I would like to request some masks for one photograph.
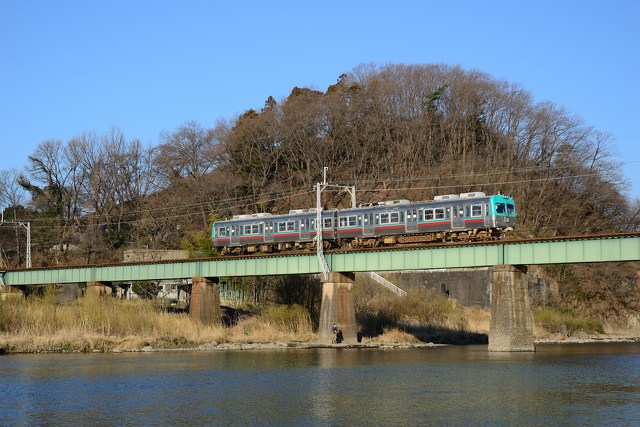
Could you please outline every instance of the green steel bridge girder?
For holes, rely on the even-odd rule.
[[[510,241],[476,245],[446,245],[429,248],[373,251],[365,252],[327,253],[326,259],[331,271],[348,272],[413,270],[494,266],[503,264],[516,265],[530,265],[640,261],[640,235],[621,235],[609,237],[523,242]],[[106,282],[123,282],[204,277],[258,276],[297,274],[315,274],[321,272],[318,260],[315,254],[254,257],[231,259],[207,259],[146,263],[136,263],[100,266],[68,267],[19,270],[8,270],[0,273],[0,284],[15,285],[38,285],[54,283],[81,283],[93,281]]]

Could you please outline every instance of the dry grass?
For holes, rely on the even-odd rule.
[[[594,333],[604,333],[603,325],[600,320],[577,315],[567,309],[563,309],[551,307],[539,307],[534,310],[535,325],[539,328],[550,333],[559,333],[567,336],[571,336],[577,332]]]
[[[315,340],[311,319],[307,311],[301,306],[295,305],[291,307],[285,306],[275,306],[267,307],[262,313],[255,316],[247,317],[239,320],[238,324],[228,330],[227,342],[236,343],[254,343],[287,342],[299,341],[303,342]]]
[[[241,320],[235,327],[212,326],[192,321],[185,313],[168,313],[146,300],[125,301],[111,298],[86,297],[65,305],[54,304],[50,295],[42,298],[15,299],[0,301],[0,352],[94,351],[130,350],[150,346],[157,348],[187,347],[214,342],[231,343],[290,341],[312,341],[313,333],[308,314],[295,307],[266,310],[262,315]]]
[[[0,352],[80,351],[85,352],[141,349],[146,346],[157,348],[186,348],[214,342],[236,344],[286,342],[312,342],[317,339],[309,313],[302,307],[272,306],[242,317],[231,327],[206,325],[193,321],[184,313],[170,313],[146,300],[128,301],[102,297],[90,296],[62,305],[54,303],[55,292],[40,298],[10,299],[0,301]],[[417,342],[458,343],[481,342],[489,328],[489,310],[479,308],[463,308],[454,300],[429,291],[411,293],[403,299],[389,294],[359,302],[358,321],[368,341],[384,343],[412,343]]]
[[[482,334],[489,334],[490,324],[490,311],[488,308],[484,308],[477,306],[467,307],[463,308],[463,314],[466,320],[467,324],[467,331]]]
[[[486,342],[486,334],[488,330],[488,311],[479,308],[465,309],[454,299],[443,296],[434,291],[426,289],[409,292],[407,296],[402,298],[386,293],[357,303],[358,310],[357,315],[359,324],[363,329],[363,334],[375,342],[396,342],[399,338],[409,343],[414,339],[425,342],[448,343],[471,343]]]
[[[368,342],[388,344],[405,343],[419,343],[420,341],[415,336],[396,328],[392,328],[394,329],[384,330],[383,334],[372,338]]]
[[[398,327],[415,325],[464,330],[468,327],[462,307],[454,299],[444,297],[430,290],[412,291],[406,297],[402,298],[388,293],[382,294],[358,304],[358,316],[365,329],[371,333],[380,333],[384,330],[390,330]]]

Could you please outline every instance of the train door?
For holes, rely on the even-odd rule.
[[[273,234],[273,222],[265,222],[264,225],[264,241],[268,243],[270,243],[274,241]]]
[[[492,227],[493,225],[490,204],[488,203],[484,203],[483,205],[484,225],[488,227]]]
[[[451,225],[452,229],[462,229],[465,227],[464,218],[464,209],[462,205],[454,205],[451,209]]]
[[[299,225],[300,229],[299,231],[300,233],[300,240],[304,241],[309,240],[310,240],[310,219],[308,218],[302,218]]]
[[[417,209],[410,209],[405,212],[406,216],[406,231],[409,232],[417,232],[418,230]]]
[[[231,233],[230,237],[230,241],[231,245],[238,245],[239,243],[239,232],[240,226],[236,224],[234,224],[230,226],[230,233]]]
[[[373,217],[373,213],[367,213],[365,212],[362,217],[363,217],[363,236],[371,236],[375,234]]]

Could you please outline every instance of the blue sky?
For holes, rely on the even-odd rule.
[[[158,144],[161,130],[172,131],[188,120],[197,120],[205,127],[213,127],[218,119],[229,119],[249,108],[261,108],[268,95],[280,100],[295,86],[326,90],[341,74],[365,63],[446,64],[480,70],[498,79],[518,83],[533,94],[536,100],[557,103],[601,132],[609,132],[630,187],[630,197],[640,197],[640,7],[639,1],[426,1],[226,1],[66,1],[1,0],[0,7],[0,169],[23,168],[39,142],[52,138],[66,141],[90,129],[102,134],[116,125],[128,139],[138,138],[149,144]]]

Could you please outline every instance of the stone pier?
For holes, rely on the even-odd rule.
[[[113,291],[110,282],[92,281],[88,281],[90,282],[86,282],[86,291],[85,296],[101,296],[99,297],[111,296]]]
[[[343,343],[356,343],[358,330],[356,321],[353,294],[353,284],[355,277],[354,273],[329,272],[328,282],[323,283],[322,302],[319,323],[319,343],[329,344],[334,340],[334,334],[330,331],[334,322],[338,329],[342,331],[343,339]]]
[[[493,275],[491,297],[491,314],[488,351],[517,352],[531,352],[535,351],[533,335],[533,317],[528,298],[527,275],[527,267],[522,265],[515,266],[511,265],[501,265],[493,267]]]
[[[0,300],[4,300],[24,298],[24,294],[19,288],[15,286],[5,285],[0,285]]]
[[[207,324],[221,324],[222,316],[220,306],[220,298],[218,278],[193,277],[192,282],[189,311],[189,315],[192,320],[197,320]]]

